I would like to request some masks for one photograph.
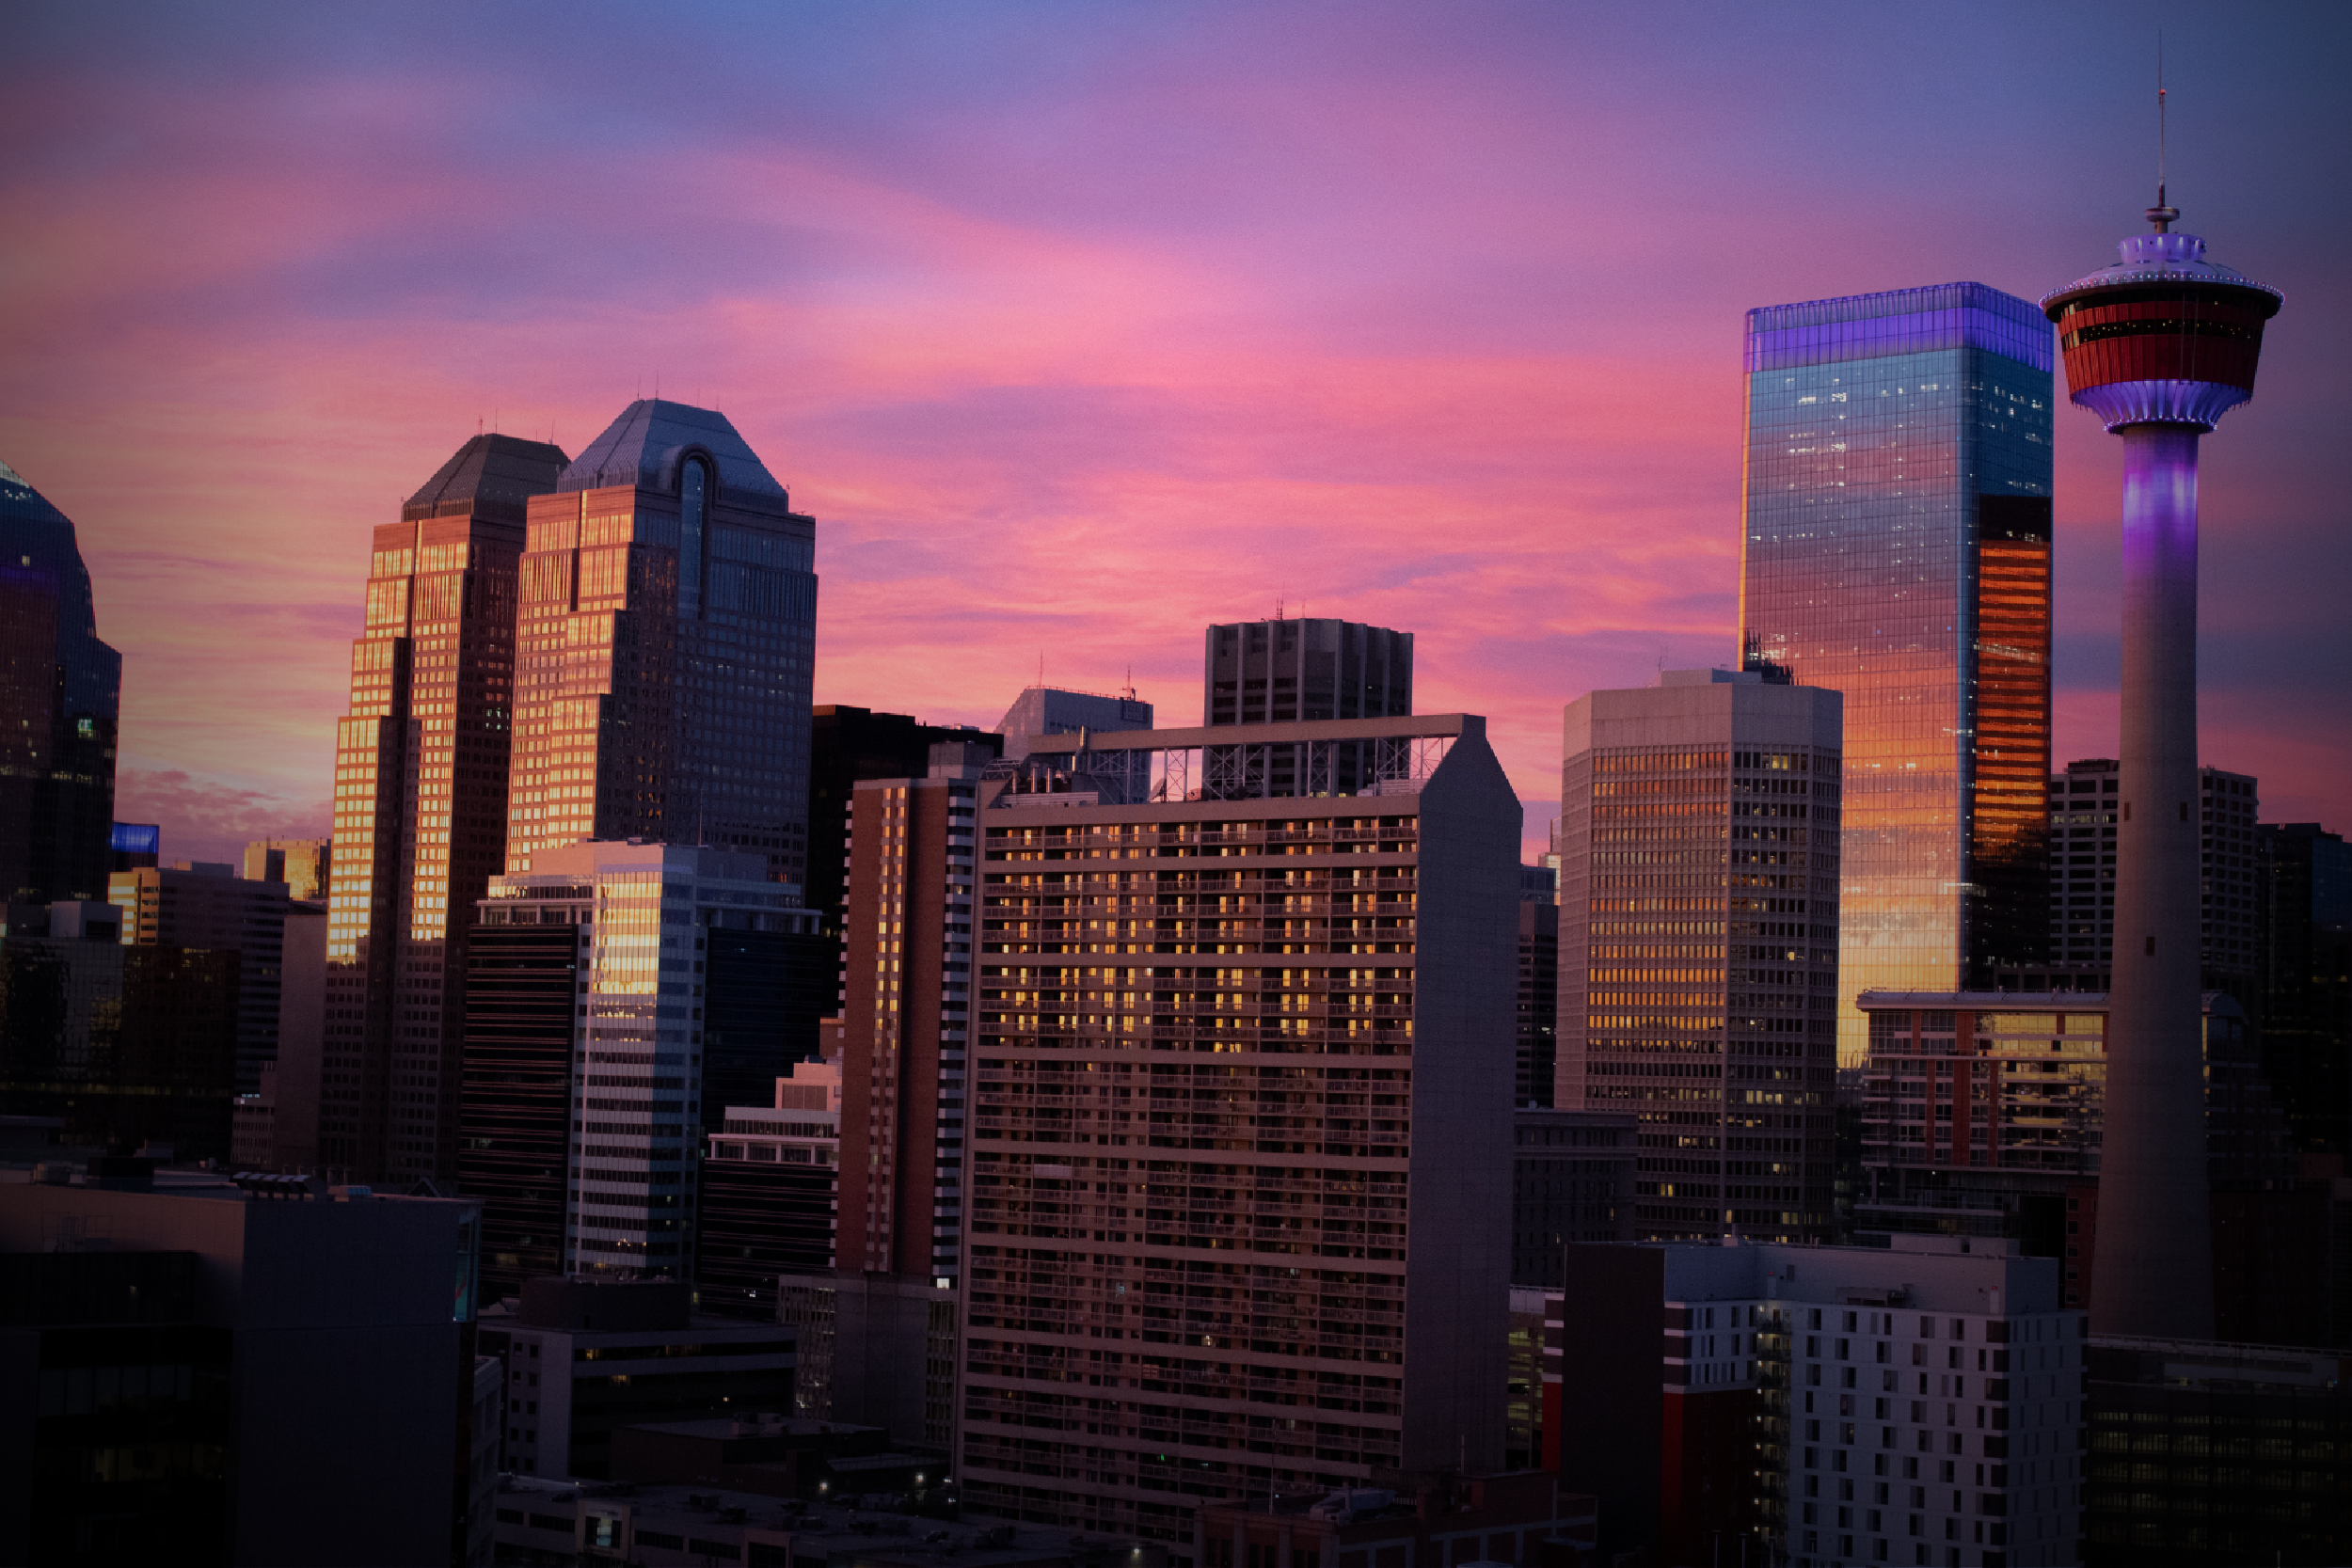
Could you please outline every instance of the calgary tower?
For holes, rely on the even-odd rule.
[[[2231,408],[2251,398],[2265,323],[2281,308],[2281,294],[2204,257],[2204,240],[2170,230],[2180,213],[2168,204],[2160,168],[2158,204],[2146,212],[2153,231],[2121,241],[2122,261],[2054,292],[2040,302],[2058,331],[2071,397],[2123,440],[2121,742],[2122,777],[2101,1163],[2090,1310],[2095,1333],[2210,1339],[2214,1325],[2201,1002],[2201,826],[2196,678],[2199,439]]]

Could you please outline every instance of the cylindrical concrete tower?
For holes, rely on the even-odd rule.
[[[2123,438],[2121,802],[2100,1177],[2090,1304],[2094,1332],[2210,1339],[2214,1323],[2201,1000],[2201,823],[2196,691],[2197,488],[2200,438],[2226,410],[2251,398],[2264,325],[2281,307],[2280,293],[2203,258],[2204,241],[2169,230],[2178,215],[2160,193],[2151,232],[2121,242],[2122,262],[2077,280],[2041,301],[2058,331],[2072,399]]]

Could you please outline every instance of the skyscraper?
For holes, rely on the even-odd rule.
[[[1644,1239],[1704,1239],[1730,1234],[1785,1241],[1825,1240],[1830,1232],[1839,915],[1840,703],[1838,692],[1770,682],[1755,672],[1665,672],[1655,688],[1591,692],[1564,710],[1556,1107],[1632,1112],[1640,1120],[1633,1227]]]
[[[1332,619],[1279,620],[1210,626],[1206,633],[1202,723],[1212,728],[1406,716],[1412,712],[1413,634]],[[1263,741],[1214,748],[1204,754],[1203,790],[1221,800],[1262,795],[1351,795],[1375,786],[1382,776],[1381,754],[1374,742],[1360,740],[1307,751]]]
[[[402,1182],[453,1175],[458,1046],[463,1035],[464,940],[473,902],[504,862],[507,781],[513,713],[516,576],[528,498],[553,488],[565,457],[552,446],[493,434],[469,438],[404,506],[400,522],[375,528],[363,631],[354,644],[351,711],[339,722],[319,1158],[370,1180]]]
[[[768,856],[655,844],[588,842],[536,852],[529,868],[492,879],[481,906],[484,956],[472,964],[469,1006],[483,1014],[469,1029],[459,1120],[464,1132],[457,1170],[464,1192],[484,1201],[485,1281],[511,1290],[536,1274],[644,1269],[683,1275],[694,1262],[700,1140],[723,1127],[723,1105],[767,1099],[795,1059],[814,1050],[818,996],[795,979],[794,950],[815,943],[814,918],[766,876]]]
[[[2110,1036],[2101,1192],[2102,1242],[2092,1278],[2091,1320],[2103,1333],[2205,1338],[2213,1329],[2207,1192],[2191,1155],[2203,1136],[2202,1066],[2199,1036],[2200,853],[2196,683],[2199,441],[2229,409],[2251,398],[2265,323],[2280,309],[2282,295],[2203,257],[2203,240],[2169,230],[2178,215],[2159,184],[2159,203],[2146,212],[2153,231],[2120,242],[2121,261],[2046,295],[2042,306],[2060,330],[2071,397],[2124,441],[2120,766],[2125,790],[2120,816],[2110,996]]]
[[[25,904],[103,899],[110,864],[120,655],[97,637],[90,585],[71,521],[4,463],[0,463],[0,900]]]
[[[1845,787],[1840,980],[1846,998],[1864,989],[1951,990],[2000,964],[2028,962],[2043,950],[2049,715],[2052,361],[2049,327],[2035,306],[1978,283],[1958,283],[1759,309],[1747,313],[1747,415],[1740,635],[1745,661],[1845,693]],[[1839,1011],[1839,1059],[1858,1063],[1867,1047],[1860,1015],[1848,1002]]]
[[[722,414],[672,403],[643,399],[631,404],[530,507],[530,541],[522,563],[507,866],[520,871],[535,850],[586,839],[639,838],[762,855],[773,879],[802,881],[807,854],[810,697],[817,579],[813,573],[814,519],[790,511],[787,493]]]
[[[1359,742],[1403,742],[1411,768],[1375,797],[1191,798],[1200,751],[1233,733],[1214,728],[1038,738],[1008,786],[988,778],[977,815],[982,898],[973,1069],[960,1469],[964,1505],[984,1513],[1184,1543],[1199,1502],[1364,1485],[1379,1468],[1492,1470],[1502,1459],[1505,1425],[1518,802],[1472,715],[1266,724],[1266,742],[1301,752]],[[1065,788],[1081,750],[1152,752],[1159,782],[1138,801]]]

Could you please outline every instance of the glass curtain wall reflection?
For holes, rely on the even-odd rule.
[[[1748,392],[1740,628],[1745,663],[1846,694],[1843,874],[1840,990],[1950,990],[2041,956],[2046,926],[2035,908],[2046,871],[2053,371],[2051,333],[2036,306],[1979,284],[1961,283],[1759,309],[1748,313],[1745,358]],[[1867,1050],[1862,1017],[1848,1000],[1839,1010],[1839,1061],[1857,1065]]]

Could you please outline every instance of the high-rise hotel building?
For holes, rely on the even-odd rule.
[[[507,868],[520,872],[535,850],[596,837],[704,846],[764,857],[773,880],[803,881],[807,849],[811,674],[816,603],[813,518],[791,512],[787,493],[722,414],[668,402],[641,400],[631,404],[531,506],[518,606],[515,748],[508,801]]]
[[[975,1512],[1162,1541],[1186,1563],[1199,1504],[1365,1484],[1379,1469],[1498,1468],[1506,1425],[1518,805],[1473,716],[1264,722],[1258,735],[1313,770],[1343,752],[1382,760],[1378,794],[1259,793],[1217,800],[1194,784],[1231,728],[1032,736],[1011,780],[983,779],[977,815],[980,901],[965,1230],[960,1482]],[[1134,752],[1152,752],[1150,789],[1123,795]]]
[[[404,505],[401,520],[375,528],[363,631],[354,643],[350,714],[339,721],[319,1154],[321,1162],[379,1182],[447,1178],[453,1170],[458,1050],[463,1032],[464,940],[473,903],[504,861],[516,584],[528,498],[552,490],[566,460],[559,448],[493,434],[471,438]]]
[[[1845,830],[1839,974],[1847,998],[1863,990],[1944,990],[2042,957],[2046,940],[2046,781],[2049,766],[2053,356],[2050,326],[2036,306],[1979,284],[1959,283],[1757,309],[1746,318],[1747,424],[1740,633],[1744,660],[1845,694]],[[1867,1049],[1862,1016],[1849,1003],[1840,1010],[1839,1059],[1858,1064]]]
[[[1640,1119],[1633,1203],[1635,1230],[1645,1239],[1827,1240],[1831,1225],[1840,879],[1841,702],[1838,692],[1771,682],[1756,672],[1666,672],[1653,689],[1594,691],[1565,708],[1560,828],[1559,1015],[1555,1106],[1634,1113]]]

